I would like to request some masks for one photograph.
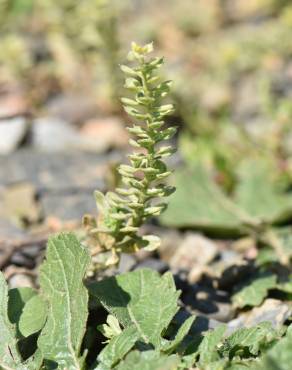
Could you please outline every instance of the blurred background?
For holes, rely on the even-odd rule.
[[[242,195],[236,201],[248,200],[246,207],[250,212],[263,193],[260,215],[266,222],[273,222],[281,214],[291,215],[291,198],[286,198],[286,191],[292,188],[292,3],[288,0],[124,0],[0,0],[0,240],[18,240],[34,233],[41,235],[64,228],[77,228],[84,213],[96,213],[92,192],[97,188],[102,190],[113,189],[119,181],[115,169],[117,164],[124,161],[128,146],[128,138],[124,128],[130,121],[123,111],[118,97],[128,94],[123,90],[123,77],[118,65],[125,62],[131,40],[141,44],[154,41],[156,55],[164,55],[166,62],[161,73],[165,79],[175,80],[171,98],[176,107],[175,116],[169,118],[169,124],[179,124],[179,131],[175,140],[178,150],[170,165],[187,171],[187,178],[178,171],[174,180],[180,189],[171,202],[172,206],[161,221],[165,226],[175,228],[194,228],[207,233],[242,233],[242,225],[234,224],[234,215],[219,215],[222,204],[213,207],[214,199],[235,201],[236,191],[246,180],[246,176],[253,171],[255,182],[247,182],[253,197]],[[206,204],[210,204],[212,214],[205,214]]]

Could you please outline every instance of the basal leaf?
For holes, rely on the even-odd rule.
[[[260,249],[257,257],[256,261],[259,266],[279,261],[288,266],[292,257],[292,227],[280,227],[278,228],[270,228],[263,236],[263,242],[267,245]]]
[[[282,283],[281,283],[277,285],[277,289],[286,293],[291,294],[292,294],[292,275],[289,276],[289,281]]]
[[[37,294],[37,291],[29,287],[21,287],[19,288],[14,288],[9,290],[8,293],[8,314],[10,322],[18,325],[23,309],[25,305],[31,298]]]
[[[220,189],[214,182],[206,171],[201,165],[198,164],[192,169],[187,168],[175,171],[175,185],[177,190],[172,196],[166,212],[161,217],[162,223],[168,226],[175,227],[193,227],[208,231],[217,232],[235,232],[240,229],[241,223],[240,211],[234,204]]]
[[[186,168],[176,171],[175,175],[175,183],[177,190],[172,197],[168,208],[161,218],[162,223],[168,226],[177,227],[191,227],[200,229],[215,233],[247,233],[246,225],[256,227],[263,223],[268,223],[273,224],[287,220],[292,217],[292,195],[286,192],[278,185],[268,164],[261,160],[256,160],[250,161],[248,160],[243,162],[240,167],[237,188],[236,186],[234,197],[230,197],[224,193],[207,171],[202,164],[197,164],[192,168]]]
[[[45,359],[58,363],[60,369],[82,369],[83,360],[80,356],[80,349],[85,330],[86,322],[88,314],[88,296],[87,291],[83,283],[83,279],[90,261],[89,253],[79,242],[74,234],[62,234],[50,238],[48,243],[46,259],[41,268],[40,275],[40,284],[44,297],[48,304],[48,318],[44,327],[38,340],[38,345],[42,352]]]
[[[178,310],[177,302],[179,294],[175,289],[173,279],[169,273],[160,278],[158,273],[148,268],[139,270],[103,280],[97,283],[93,283],[89,288],[90,293],[97,298],[110,313],[116,316],[122,325],[127,328],[134,325],[138,331],[142,340],[146,343],[152,343],[156,348],[160,348],[162,340],[161,336]]]
[[[276,331],[272,329],[270,322],[263,322],[258,325],[254,327],[248,328],[241,328],[233,333],[225,340],[223,346],[219,349],[222,354],[227,357],[232,358],[237,354],[237,351],[247,348],[252,355],[257,355],[262,344],[265,343],[265,344],[275,338],[276,334]]]
[[[260,363],[251,369],[253,370],[290,370],[292,362],[292,350],[291,352],[292,344],[292,325],[290,325],[287,331],[286,336],[277,342],[274,347],[267,352],[264,356]]]
[[[153,351],[147,351],[143,352],[133,351],[128,354],[125,360],[120,363],[116,368],[116,370],[176,370],[178,365],[180,361],[178,356],[174,355],[168,356],[159,354],[159,352]]]
[[[0,368],[6,370],[23,369],[21,362],[21,358],[17,348],[16,335],[16,330],[9,320],[8,315],[8,288],[4,276],[0,271]]]
[[[241,208],[243,210],[257,218],[263,222],[272,223],[282,221],[292,216],[292,196],[284,193],[283,189],[278,185],[275,176],[276,171],[268,161],[248,160],[243,162],[238,171],[239,177],[239,182],[236,191],[234,200]]]
[[[229,366],[227,367],[229,361],[226,359],[223,358],[216,361],[208,363],[204,368],[201,369],[208,370],[223,370],[227,369],[229,370]]]
[[[181,344],[181,343],[188,333],[195,319],[195,316],[191,316],[181,325],[175,337],[172,341],[167,342],[162,348],[163,352],[170,353],[177,348],[177,346]]]
[[[262,275],[250,281],[248,285],[245,286],[240,290],[232,296],[232,300],[235,306],[241,308],[247,306],[256,306],[260,305],[268,294],[269,290],[277,287],[277,277],[274,275]]]
[[[25,338],[32,334],[37,332],[42,329],[45,323],[47,315],[47,306],[45,302],[40,295],[34,295],[25,305],[23,311],[20,318],[19,325],[19,329],[21,333]]]
[[[121,360],[123,359],[126,354],[130,351],[135,344],[138,339],[139,339],[140,335],[135,326],[133,326],[125,329],[122,333],[117,336],[113,337],[103,350],[99,353],[98,359],[102,364],[101,368],[106,367],[110,368],[117,364]]]
[[[199,360],[199,364],[202,369],[205,369],[210,363],[218,361],[220,359],[217,350],[218,350],[218,346],[221,342],[226,329],[225,325],[221,325],[212,331],[207,332],[204,337],[199,347],[199,352],[200,356]]]

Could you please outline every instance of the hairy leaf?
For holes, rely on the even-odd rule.
[[[20,318],[19,325],[19,329],[21,333],[25,338],[32,334],[37,332],[42,329],[45,323],[47,315],[47,306],[45,302],[40,295],[34,295],[25,305],[23,311]]]
[[[181,344],[181,343],[188,333],[195,319],[195,316],[191,316],[182,324],[177,333],[175,337],[172,341],[166,342],[163,346],[162,350],[165,352],[170,353],[177,348],[177,346]]]
[[[175,173],[177,191],[172,197],[170,204],[166,212],[161,218],[162,222],[168,226],[181,227],[193,227],[219,233],[247,233],[246,224],[250,227],[257,227],[263,223],[268,223],[272,224],[289,219],[292,214],[292,197],[289,193],[285,193],[276,183],[267,164],[262,161],[255,161],[244,161],[240,169],[240,173],[234,198],[228,197],[213,180],[206,169],[201,164],[197,164],[192,168],[185,168]],[[187,177],[188,181],[184,181]]]
[[[142,340],[153,345],[160,349],[162,340],[161,336],[178,310],[177,302],[179,294],[176,290],[172,276],[170,274],[166,274],[162,277],[155,271],[148,269],[144,269],[109,278],[97,283],[94,283],[89,286],[89,290],[92,295],[98,298],[103,305],[111,314],[115,315],[123,326],[127,328],[134,325],[140,334]]]
[[[252,160],[248,160],[243,162],[238,171],[239,177],[239,183],[235,195],[235,201],[243,210],[264,222],[271,223],[275,221],[281,221],[286,219],[292,215],[292,196],[285,194],[275,180],[273,168],[269,162]]]
[[[9,320],[13,323],[18,325],[23,309],[26,303],[33,297],[37,294],[37,291],[29,287],[22,287],[18,288],[14,288],[9,290],[8,293],[8,312]]]
[[[208,231],[219,232],[233,232],[240,229],[241,224],[240,211],[224,194],[216,184],[212,180],[205,169],[201,165],[196,165],[192,170],[186,169],[177,170],[175,174],[175,184],[178,190],[171,197],[171,201],[166,212],[160,217],[164,225],[175,227],[193,227]]]
[[[292,362],[292,350],[291,352],[292,344],[292,325],[290,325],[287,331],[286,336],[276,343],[275,346],[266,353],[260,363],[253,367],[253,370],[290,370]]]
[[[254,327],[248,328],[242,328],[236,331],[232,334],[225,340],[223,345],[220,351],[226,356],[230,358],[234,357],[238,351],[247,347],[249,351],[252,355],[257,355],[259,351],[261,345],[270,341],[276,337],[276,331],[272,329],[270,322],[263,322],[258,325]]]
[[[45,359],[57,362],[60,369],[82,369],[83,360],[80,356],[80,348],[85,331],[85,327],[88,314],[87,306],[88,304],[88,295],[86,289],[83,284],[83,280],[85,273],[90,261],[89,253],[79,242],[73,234],[60,234],[49,239],[46,260],[41,267],[40,276],[40,284],[45,298],[49,305],[47,321],[38,341],[38,345],[42,352]]]
[[[119,370],[176,370],[180,360],[178,356],[174,355],[168,356],[164,355],[160,355],[159,352],[154,351],[150,351],[142,352],[134,351],[129,353],[125,360],[120,363],[116,369]]]
[[[258,266],[271,263],[281,260],[280,261],[287,266],[292,258],[292,227],[282,227],[280,228],[270,228],[263,236],[263,241],[265,242],[266,246],[260,249],[256,260]]]
[[[105,366],[110,368],[118,363],[118,361],[122,360],[127,353],[132,349],[138,339],[139,339],[140,335],[135,326],[127,328],[121,333],[117,336],[113,337],[104,349],[99,353],[98,359],[102,364],[102,368]]]
[[[245,286],[235,294],[232,296],[232,300],[235,306],[238,307],[252,306],[256,306],[260,305],[268,294],[269,290],[277,287],[277,279],[275,275],[262,275],[250,281],[248,285]]]
[[[21,362],[21,358],[17,348],[16,337],[16,332],[15,328],[11,323],[8,318],[8,288],[4,277],[0,271],[0,336],[0,368],[6,370],[22,369]]]
[[[207,332],[204,337],[199,347],[199,352],[200,356],[199,363],[202,368],[205,368],[208,364],[216,361],[219,360],[219,355],[217,351],[218,347],[218,346],[221,342],[226,329],[226,328],[223,324],[212,331]]]

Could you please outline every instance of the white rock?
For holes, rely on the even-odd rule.
[[[101,153],[108,149],[113,141],[118,139],[121,135],[121,131],[113,130],[107,135],[103,130],[98,137],[92,133],[91,135],[78,131],[76,127],[64,120],[54,117],[45,117],[34,120],[32,131],[32,140],[33,144],[37,149],[45,151],[63,151],[68,149],[90,151]]]
[[[18,147],[20,143],[23,139],[26,133],[28,128],[26,119],[23,117],[17,117],[10,119],[4,120],[0,120],[0,154],[4,155],[12,152]]]
[[[9,287],[10,289],[24,287],[33,287],[33,283],[31,278],[27,275],[22,273],[18,273],[14,275],[9,279]]]
[[[217,253],[217,247],[215,243],[209,239],[199,234],[193,233],[189,232],[191,233],[187,233],[182,243],[178,246],[177,250],[170,260],[169,262],[170,266],[174,269],[191,270],[195,267],[200,266],[205,266],[213,260]]]
[[[78,132],[67,122],[57,118],[47,117],[37,119],[33,122],[32,133],[32,141],[34,146],[41,150],[48,151],[61,151],[70,148],[74,147],[78,139]]]

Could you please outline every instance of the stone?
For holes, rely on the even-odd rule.
[[[35,288],[34,281],[34,276],[32,272],[22,267],[20,267],[13,265],[9,265],[3,272],[6,279],[8,283],[8,285],[10,289],[23,287],[28,287]]]
[[[120,274],[128,272],[132,270],[132,269],[136,264],[136,260],[134,256],[129,254],[122,253],[119,264],[118,269],[118,273],[120,273]]]
[[[220,260],[224,263],[225,267],[231,266],[232,265],[240,261],[241,261],[241,255],[237,252],[234,250],[230,249],[226,249],[226,250],[221,251],[220,256]]]
[[[66,192],[72,192],[81,189],[85,189],[89,192],[93,192],[95,189],[104,190],[105,186],[104,179],[104,171],[105,163],[120,161],[120,155],[115,152],[103,156],[92,153],[85,153],[80,151],[66,152],[54,152],[50,153],[37,151],[32,149],[26,148],[18,151],[8,156],[0,157],[0,185],[7,186],[12,183],[29,182],[35,186],[38,192],[42,197],[42,193],[49,191]]]
[[[225,272],[227,272],[227,274],[226,278],[231,280],[233,279],[233,275],[231,275],[237,271],[237,267],[240,268],[239,266],[246,265],[246,261],[244,259],[243,255],[240,254],[234,250],[230,249],[225,249],[220,252],[220,258],[213,263],[212,262],[212,266],[209,267],[208,272],[213,278],[216,278],[220,280]]]
[[[13,117],[26,115],[28,111],[28,109],[26,101],[22,93],[17,91],[12,91],[0,95],[0,120],[11,118]]]
[[[217,253],[217,247],[215,243],[209,239],[199,234],[190,232],[186,234],[184,239],[177,249],[175,253],[171,258],[169,262],[170,265],[173,270],[190,270],[196,266],[203,266],[209,264],[215,257]]]
[[[26,134],[28,129],[27,120],[23,117],[16,117],[10,119],[0,120],[0,155],[3,155],[11,153],[16,150],[24,138]]]
[[[50,117],[37,118],[33,123],[32,130],[32,142],[35,147],[40,150],[51,151],[63,151],[70,148],[73,148],[78,145],[79,138],[77,130],[70,124],[68,122],[58,118]]]
[[[268,298],[264,302],[260,307],[256,307],[251,310],[245,317],[245,325],[249,327],[256,325],[263,321],[271,321],[273,328],[280,328],[284,323],[287,320],[291,317],[292,311],[292,307],[291,303],[286,303],[282,301],[276,299]]]
[[[121,148],[126,146],[129,140],[129,136],[126,131],[124,123],[117,117],[113,117],[104,118],[92,119],[86,122],[82,127],[80,133],[83,138],[93,140],[94,144],[94,148],[99,151],[105,151],[111,148]]]
[[[135,266],[134,270],[142,269],[145,268],[149,268],[154,270],[160,273],[163,273],[167,271],[168,269],[168,265],[164,262],[159,259],[153,258],[149,258],[140,262]]]
[[[74,194],[60,194],[48,193],[44,194],[41,199],[41,203],[44,211],[45,217],[56,217],[64,221],[68,221],[81,220],[84,214],[97,214],[97,210],[92,192],[81,192],[81,191]]]
[[[93,117],[97,114],[97,101],[94,97],[83,94],[71,93],[59,95],[50,100],[46,107],[48,115],[53,116],[60,120],[68,122],[75,125],[80,124]]]
[[[34,285],[32,280],[31,277],[23,273],[16,273],[9,278],[8,283],[10,289],[22,287],[30,287],[34,288]]]
[[[201,279],[204,274],[208,274],[210,269],[205,266],[199,265],[195,265],[191,270],[188,275],[188,281],[192,284],[197,282]]]
[[[111,118],[100,120],[87,122],[80,131],[70,123],[61,119],[53,117],[43,117],[34,121],[32,128],[32,143],[37,149],[50,152],[54,152],[70,150],[80,150],[100,153],[105,152],[110,148],[121,147],[127,145],[128,137],[121,121],[116,118]]]
[[[0,241],[3,240],[23,239],[24,238],[26,237],[26,233],[24,231],[13,224],[8,220],[3,218],[0,213]],[[0,208],[1,210],[2,208],[2,207]]]
[[[18,183],[7,187],[3,192],[2,199],[3,206],[5,214],[3,216],[8,218],[22,225],[25,224],[37,223],[41,219],[42,213],[40,206],[37,200],[37,193],[35,187],[30,183]]]
[[[176,230],[170,230],[163,231],[159,233],[159,237],[161,238],[161,245],[158,250],[161,259],[166,262],[169,263],[170,260],[174,255],[181,244],[183,240],[182,234],[180,233]]]
[[[246,313],[241,314],[240,316],[230,321],[227,326],[227,333],[230,334],[236,330],[243,327],[251,327],[256,325],[264,321],[267,321],[271,323],[273,328],[280,329],[285,322],[287,320],[291,317],[292,311],[292,307],[291,303],[284,302],[276,299],[268,298],[264,302],[260,307],[255,307]]]
[[[22,255],[31,259],[34,259],[39,256],[40,252],[44,249],[45,249],[45,245],[31,245],[23,247],[21,251]]]

